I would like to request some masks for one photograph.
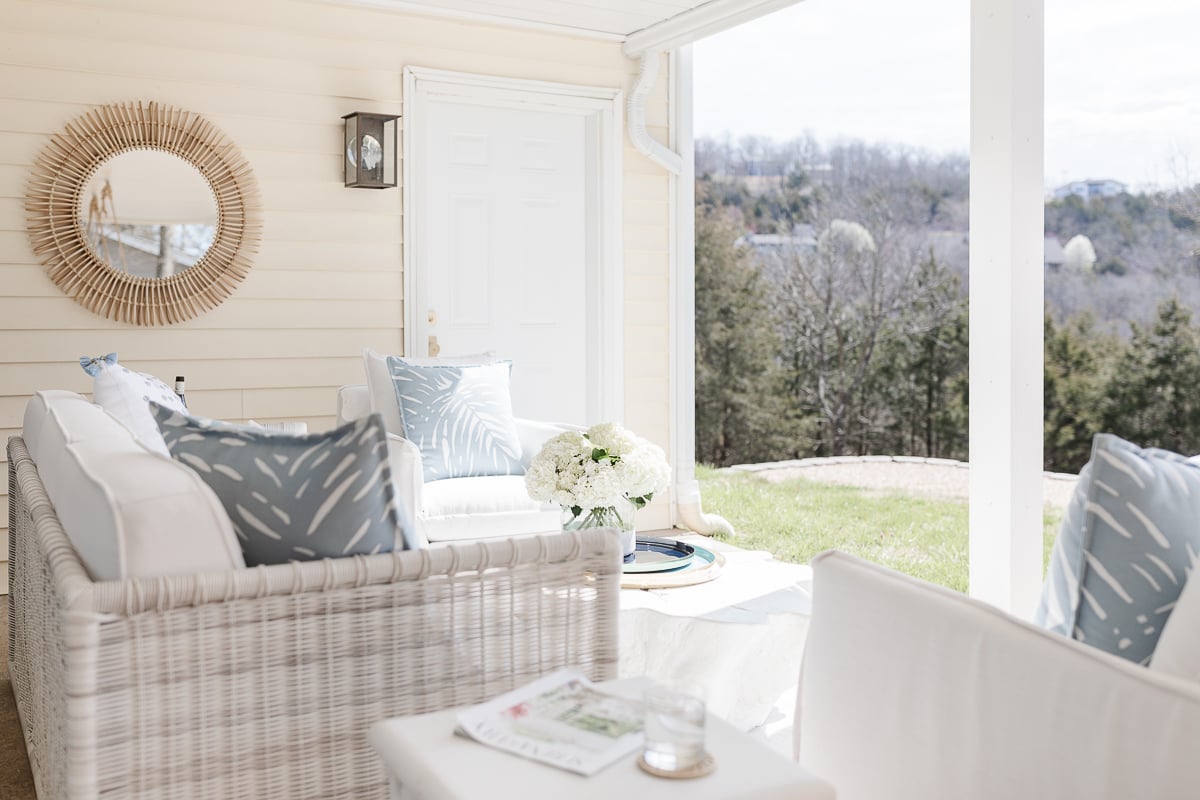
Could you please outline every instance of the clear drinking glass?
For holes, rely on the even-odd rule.
[[[705,730],[706,708],[701,692],[693,688],[685,689],[656,685],[645,692],[645,719],[643,759],[648,766],[664,771],[677,772],[689,769],[700,763],[705,757]]]

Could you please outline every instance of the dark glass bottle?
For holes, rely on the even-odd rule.
[[[187,409],[187,404],[185,392],[185,380],[184,376],[176,376],[174,391],[184,408]]]

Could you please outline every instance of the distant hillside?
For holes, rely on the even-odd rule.
[[[959,275],[966,290],[969,166],[964,156],[935,156],[920,150],[852,141],[824,147],[810,137],[780,143],[758,136],[736,141],[701,138],[696,145],[697,196],[735,222],[744,235],[743,242],[759,252],[769,264],[771,254],[810,235],[833,219],[861,220],[868,215],[880,218],[931,250],[944,267]],[[1131,322],[1148,323],[1161,301],[1174,297],[1200,317],[1200,261],[1194,253],[1200,242],[1200,229],[1188,203],[1194,193],[1123,194],[1113,197],[1048,199],[1045,208],[1045,231],[1064,245],[1077,235],[1088,238],[1096,254],[1092,270],[1048,267],[1045,279],[1046,302],[1056,323],[1088,311],[1102,328],[1126,336]]]

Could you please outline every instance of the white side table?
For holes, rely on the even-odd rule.
[[[639,769],[635,753],[588,778],[516,756],[453,734],[457,710],[386,720],[373,726],[368,737],[385,762],[391,782],[393,800],[489,800],[515,796],[527,800],[725,800],[834,800],[834,787],[710,714],[707,721],[707,745],[716,762],[716,770],[706,777],[682,780],[656,778]],[[643,678],[604,683],[606,690],[637,697],[647,681]]]

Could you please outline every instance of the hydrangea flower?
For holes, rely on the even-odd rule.
[[[623,497],[641,509],[656,493],[666,488],[670,477],[670,469],[662,449],[628,431],[616,423],[601,423],[583,431],[568,431],[551,438],[533,458],[525,476],[525,484],[532,499],[554,503],[570,511],[576,517],[599,508],[614,507]]]

